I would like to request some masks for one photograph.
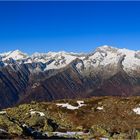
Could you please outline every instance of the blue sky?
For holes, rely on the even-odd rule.
[[[61,50],[77,52],[89,52],[93,50],[97,47],[103,45],[109,45],[114,46],[120,48],[127,48],[136,50],[140,50],[140,2],[120,2],[122,1],[114,2],[99,2],[95,1],[83,2],[77,2],[73,1],[69,2],[36,2],[31,2],[26,1],[22,2],[0,2],[0,52],[18,49],[25,52],[30,53],[36,52],[61,51]]]

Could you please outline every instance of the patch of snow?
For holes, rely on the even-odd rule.
[[[76,66],[77,69],[81,69],[83,65],[80,61]]]
[[[6,111],[0,111],[0,115],[6,114]]]
[[[84,101],[77,101],[78,105],[79,106],[73,106],[68,103],[58,103],[55,105],[59,106],[64,107],[71,110],[79,109],[80,107],[85,106]]]
[[[71,110],[79,109],[79,106],[75,107],[77,106],[73,106],[68,103],[58,103],[55,105],[59,106],[64,107]]]
[[[133,110],[136,114],[140,115],[140,107],[136,107],[138,108],[134,108]]]
[[[100,138],[100,140],[109,140],[109,138]]]
[[[39,111],[35,111],[32,109],[30,109],[30,113],[31,115],[35,114],[39,114],[41,116],[45,116],[45,114],[44,113]],[[28,114],[27,112],[26,114]]]
[[[29,64],[33,63],[32,59],[28,59],[23,63],[25,64]]]
[[[25,124],[21,125],[24,127],[29,127]]]
[[[72,137],[76,135],[88,135],[90,133],[85,133],[81,131],[79,132],[73,132],[69,131],[67,132],[52,132],[52,134],[56,136],[60,136],[61,138],[61,136],[64,137],[62,136]],[[48,135],[48,132],[44,133],[47,135]]]
[[[42,112],[36,111],[31,111],[31,113],[30,111],[31,115],[36,114],[36,113],[40,115],[40,116],[44,116],[46,115]]]
[[[3,129],[0,128],[0,132],[5,133],[7,133],[7,131]]]
[[[77,101],[77,102],[79,106],[80,107],[85,106],[84,101],[79,101],[81,100]]]
[[[97,107],[98,110],[103,110],[104,109],[103,106],[101,107]]]

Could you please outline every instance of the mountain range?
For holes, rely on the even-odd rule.
[[[89,53],[70,53],[62,51],[61,52],[36,53],[29,55],[18,50],[8,52],[0,54],[0,108],[4,108],[17,105],[23,103],[28,103],[32,101],[51,101],[61,99],[86,98],[94,96],[136,96],[140,95],[140,51],[136,51],[125,49],[121,49],[108,46],[105,45],[97,48],[93,52]]]

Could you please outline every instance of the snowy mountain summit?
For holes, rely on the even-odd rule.
[[[28,55],[18,50],[0,54],[0,107],[8,107],[16,104],[23,103],[28,103],[32,101],[49,101],[61,99],[83,98],[97,96],[140,96],[140,51],[136,51],[125,49],[121,49],[108,46],[102,46],[97,48],[92,52],[87,54],[81,53],[70,53],[62,51],[63,52],[35,53],[31,55]]]
[[[5,53],[0,54],[0,56],[1,56],[3,61],[6,60],[10,59],[11,58],[15,60],[20,60],[25,58],[28,57],[27,54],[25,54],[18,50],[14,50],[16,51],[12,51]]]
[[[7,66],[9,64],[9,60],[12,60],[18,64],[33,64],[31,63],[41,64],[45,65],[43,69],[40,69],[44,71],[52,69],[58,69],[63,68],[67,66],[71,63],[77,59],[79,60],[76,65],[77,69],[80,70],[82,68],[86,70],[89,69],[95,69],[107,67],[121,67],[126,71],[130,73],[135,70],[140,69],[140,51],[133,51],[133,50],[114,48],[106,45],[104,46],[99,47],[92,52],[88,54],[84,54],[80,53],[81,54],[75,53],[70,53],[62,51],[63,52],[57,52],[39,53],[35,53],[31,55],[28,55],[18,50],[8,52],[0,54],[1,62],[2,64],[3,62],[3,66]]]

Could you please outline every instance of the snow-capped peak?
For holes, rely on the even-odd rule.
[[[0,53],[0,56],[3,57],[4,57],[10,54],[12,52],[10,51],[8,52]]]
[[[3,59],[2,60],[4,61],[9,59],[10,58],[15,59],[13,60],[18,60],[26,58],[28,55],[18,50],[14,50],[16,51],[7,52],[9,53],[4,53],[5,55],[4,56],[2,55],[0,56],[3,56]]]
[[[83,69],[94,69],[99,68],[99,69],[107,67],[111,67],[108,69],[112,70],[110,68],[117,68],[119,63],[121,62],[124,70],[128,72],[131,72],[136,69],[140,69],[140,51],[136,51],[125,49],[121,49],[112,47],[112,46],[105,45],[100,47],[99,47],[93,52],[88,54],[67,52],[63,51],[58,52],[38,53],[34,53],[33,55],[29,56],[26,54],[18,50],[12,51],[5,53],[0,54],[0,61],[6,65],[8,65],[10,61],[7,60],[14,59],[12,60],[20,64],[23,63],[27,64],[28,63],[43,63],[43,70],[55,69],[59,69],[65,67],[76,59],[78,58],[80,61],[81,59],[80,64],[77,64],[76,67],[78,70],[82,68]]]
[[[95,49],[97,50],[94,51],[105,51],[103,52],[110,51],[114,51],[118,50],[118,48],[106,45],[102,46],[101,46]]]
[[[104,45],[97,48],[104,49],[106,49],[111,48],[113,47],[106,45]]]

